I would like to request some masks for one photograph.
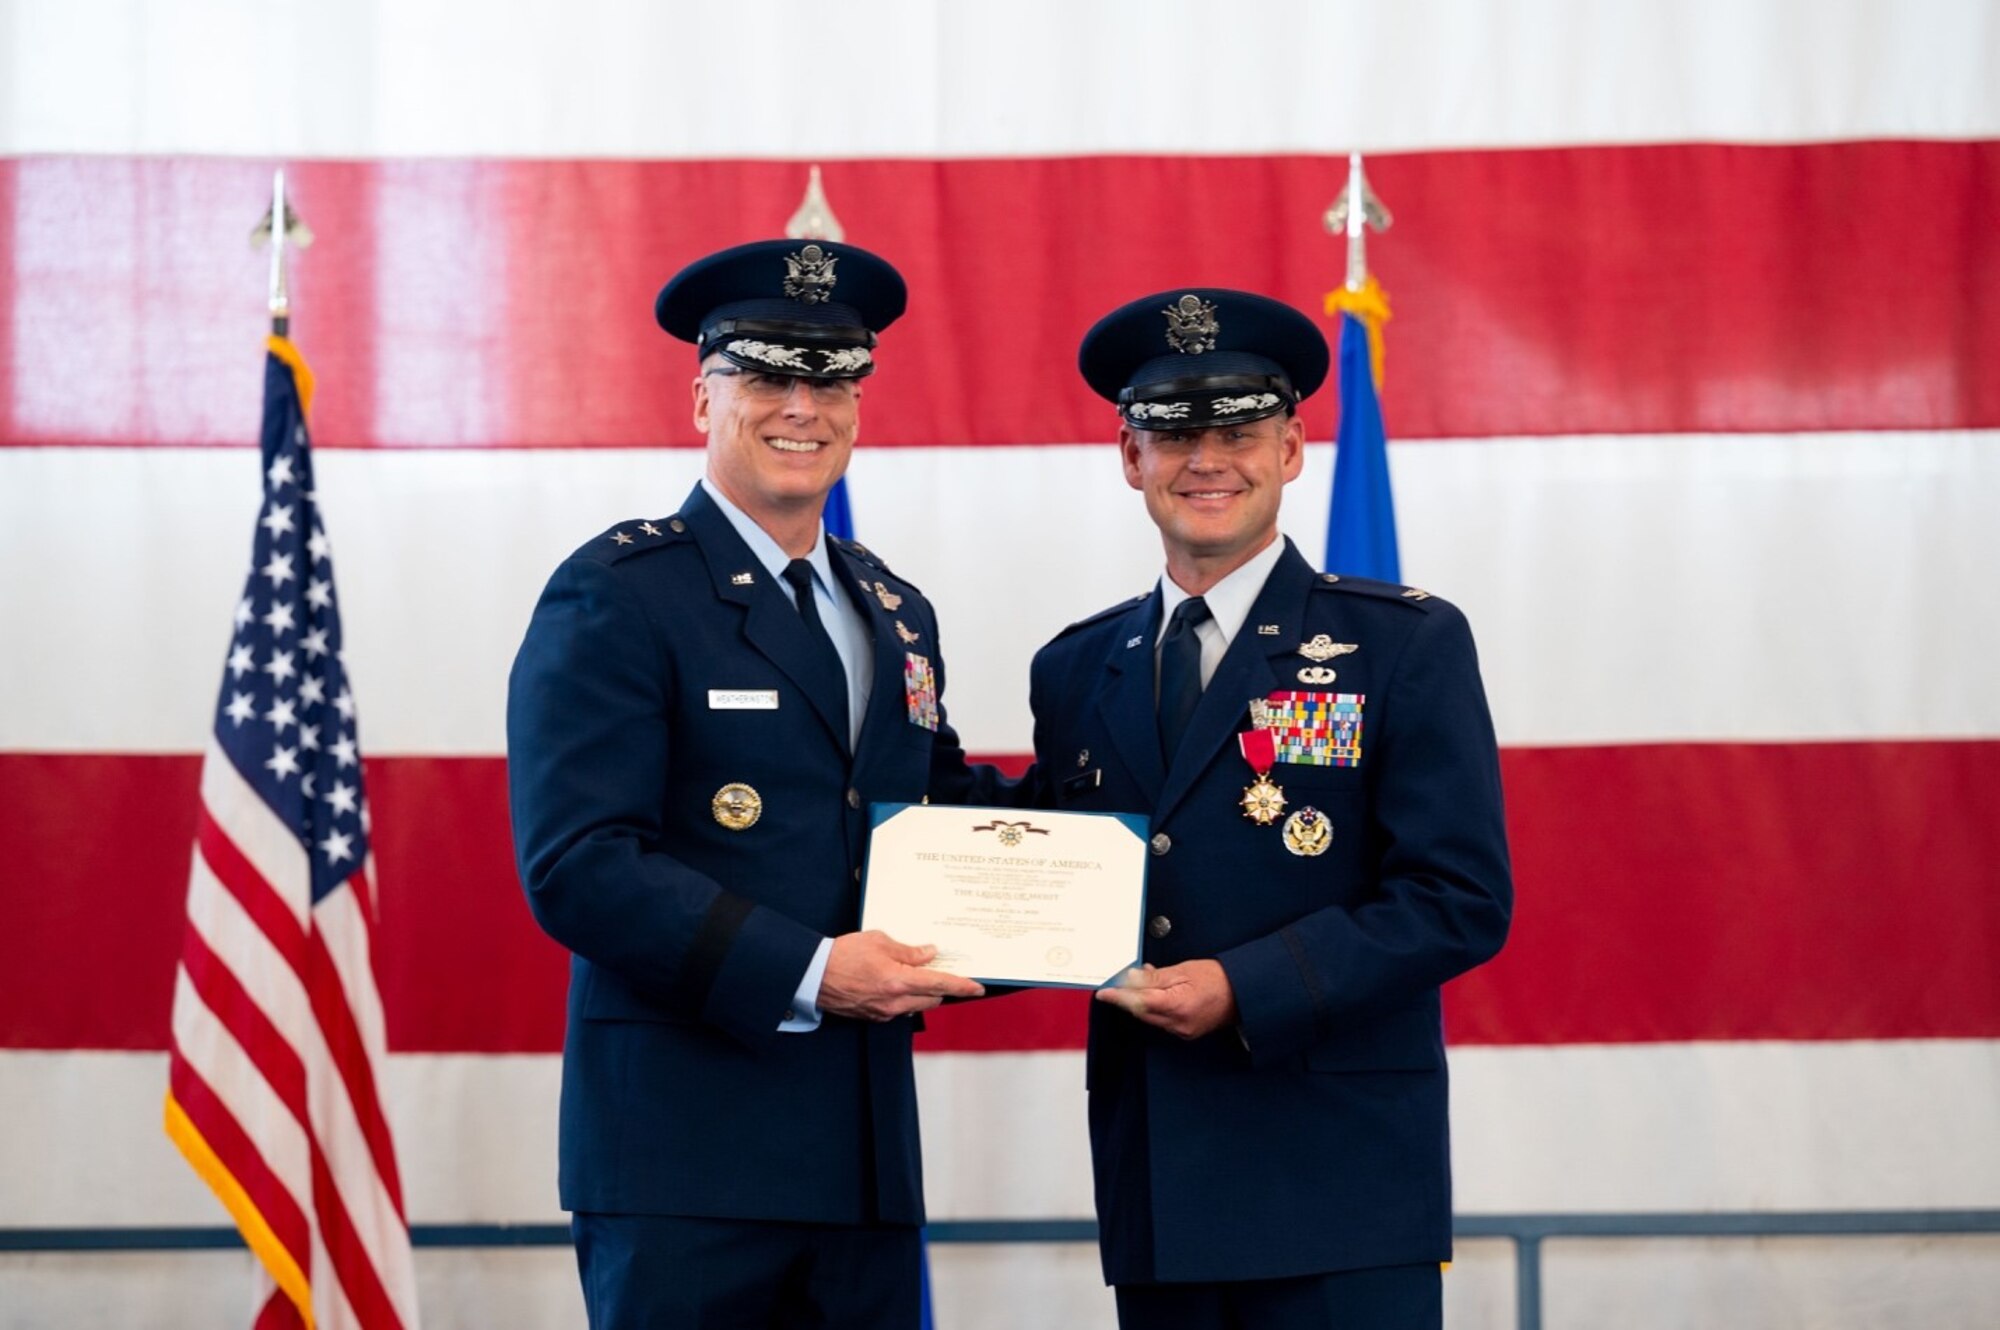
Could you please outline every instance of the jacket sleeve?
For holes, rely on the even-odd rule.
[[[1242,1033],[1255,1065],[1267,1065],[1399,1008],[1498,953],[1509,928],[1512,898],[1497,749],[1469,626],[1457,609],[1439,601],[1412,633],[1389,681],[1380,739],[1369,759],[1378,764],[1371,833],[1381,847],[1375,887],[1358,903],[1321,909],[1218,957],[1234,987]]]
[[[939,724],[933,747],[928,790],[929,801],[940,804],[1019,808],[1030,807],[1035,774],[1032,767],[1022,777],[1009,777],[991,763],[970,763],[955,731],[948,720],[943,700],[945,680],[941,640],[938,660]]]
[[[821,938],[819,933],[735,893],[677,860],[664,842],[662,819],[674,750],[668,722],[676,679],[647,614],[613,567],[577,556],[557,569],[538,604],[511,673],[507,715],[510,805],[519,871],[535,919],[550,936],[593,965],[604,967],[664,1007],[713,1024],[749,1046],[777,1038],[777,1028]]]

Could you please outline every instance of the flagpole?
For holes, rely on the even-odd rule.
[[[268,303],[272,334],[279,337],[288,337],[290,311],[285,249],[288,242],[301,250],[312,244],[313,234],[287,200],[284,168],[274,170],[271,207],[250,234],[253,248],[269,243],[271,248]]]

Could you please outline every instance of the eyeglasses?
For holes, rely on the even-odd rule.
[[[859,385],[854,379],[832,379],[768,373],[735,367],[718,366],[703,370],[704,375],[714,375],[740,379],[743,393],[760,401],[775,402],[789,399],[797,385],[805,384],[815,404],[827,406],[847,404],[855,400]]]

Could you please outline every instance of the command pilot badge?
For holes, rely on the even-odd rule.
[[[761,816],[762,806],[761,797],[755,789],[745,783],[733,782],[722,787],[712,799],[712,813],[719,824],[732,831],[743,831],[755,824]]]

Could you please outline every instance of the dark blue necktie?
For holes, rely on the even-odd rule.
[[[796,606],[803,620],[807,634],[814,642],[822,657],[820,666],[832,669],[838,701],[837,729],[844,743],[849,737],[848,702],[848,681],[845,667],[819,613],[814,592],[814,572],[811,563],[804,559],[794,559],[784,568],[783,577],[794,589]]]
[[[1158,697],[1158,719],[1164,760],[1170,767],[1200,698],[1202,685],[1200,666],[1201,646],[1196,626],[1212,616],[1202,597],[1191,597],[1176,608],[1161,643]]]

